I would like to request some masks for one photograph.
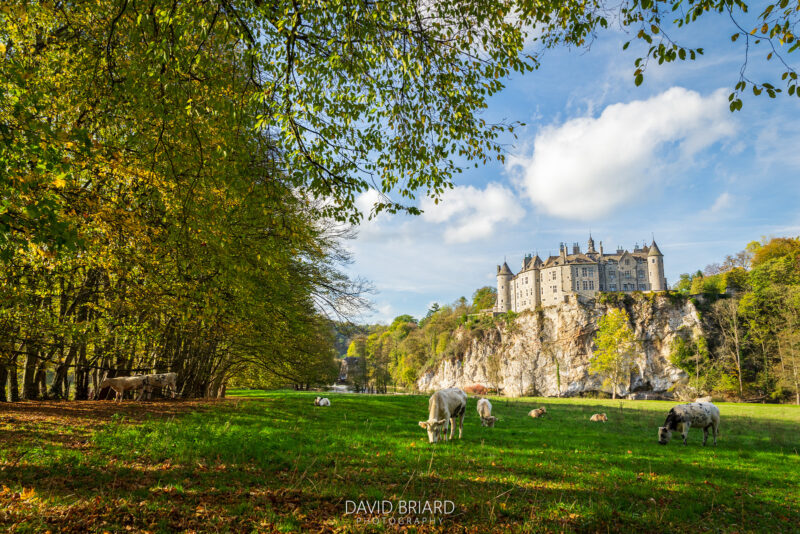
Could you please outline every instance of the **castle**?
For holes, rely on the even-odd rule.
[[[597,251],[590,234],[587,252],[583,253],[575,242],[569,255],[566,243],[561,243],[559,256],[549,256],[545,262],[537,256],[526,255],[522,263],[522,269],[515,276],[506,263],[497,267],[497,300],[493,311],[500,313],[511,311],[518,312],[542,306],[548,306],[564,302],[571,294],[591,298],[601,292],[663,291],[668,288],[664,273],[663,256],[654,240],[651,245],[635,246],[632,252],[619,248],[612,254],[604,253],[601,241]]]

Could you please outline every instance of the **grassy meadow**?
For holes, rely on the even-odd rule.
[[[394,530],[479,532],[630,531],[661,532],[790,532],[800,523],[800,407],[719,403],[722,419],[718,447],[702,447],[702,429],[691,429],[686,448],[675,435],[668,446],[658,445],[655,434],[672,402],[581,399],[492,399],[498,422],[495,428],[481,428],[474,398],[469,400],[463,439],[431,446],[417,422],[427,418],[427,396],[329,395],[331,408],[313,407],[315,393],[237,391],[234,397],[218,402],[127,402],[118,408],[107,402],[28,403],[0,406],[0,531],[135,532],[333,532]],[[348,501],[451,501],[454,509],[435,523],[397,524],[423,515],[348,514]],[[532,407],[547,406],[547,416],[534,420],[525,415]],[[590,415],[605,411],[609,423],[589,423]]]

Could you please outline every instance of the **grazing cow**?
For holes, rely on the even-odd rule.
[[[600,413],[602,414],[595,414],[591,416],[590,421],[595,422],[607,422],[608,419],[606,414],[604,413]]]
[[[155,387],[162,388],[170,392],[172,398],[176,398],[176,389],[177,373],[171,372],[172,373],[167,373],[144,375],[143,388],[137,400],[141,400],[145,393],[150,394]]]
[[[703,428],[704,432],[703,447],[707,441],[709,427],[713,430],[714,447],[719,432],[720,414],[719,410],[713,403],[691,403],[674,406],[669,412],[663,425],[658,432],[658,440],[660,444],[665,445],[670,441],[672,431],[681,431],[683,439],[683,444],[686,445],[689,428],[694,426]]]
[[[327,398],[316,397],[315,401],[314,402],[315,406],[329,406],[331,405],[329,399]]]
[[[493,427],[497,419],[497,418],[491,415],[492,406],[488,399],[482,398],[477,401],[477,410],[480,417],[482,426]]]
[[[700,397],[696,398],[694,402],[699,403],[711,403],[712,401],[712,397],[710,396],[706,396],[704,397]]]
[[[547,413],[546,408],[547,407],[541,407],[543,408],[539,408],[531,410],[528,415],[533,418],[537,418],[541,417]]]
[[[127,376],[125,377],[106,378],[99,384],[98,393],[106,387],[110,387],[115,393],[115,401],[121,403],[124,395],[125,391],[143,388],[144,376]]]
[[[456,421],[458,418],[459,428],[459,440],[462,436],[463,422],[466,409],[467,397],[466,393],[458,388],[449,388],[437,391],[429,398],[429,417],[427,421],[420,421],[419,426],[427,430],[430,444],[438,442],[441,436],[442,441],[446,441],[448,428],[451,424],[450,440],[455,432]]]

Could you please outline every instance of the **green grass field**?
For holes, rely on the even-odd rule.
[[[497,427],[481,428],[474,399],[469,400],[463,439],[431,446],[417,421],[427,419],[427,396],[329,395],[331,408],[313,407],[314,393],[240,391],[230,400],[212,403],[126,403],[119,410],[110,403],[48,403],[45,409],[34,403],[0,407],[0,510],[0,529],[14,532],[69,531],[131,531],[266,532],[394,530],[398,522],[427,515],[348,515],[348,501],[446,501],[454,503],[453,513],[440,515],[441,523],[412,525],[411,531],[494,531],[797,532],[800,518],[800,407],[719,403],[723,419],[718,447],[702,447],[702,429],[692,429],[686,448],[676,438],[667,446],[658,445],[655,434],[672,402],[575,399],[492,399]],[[547,406],[548,416],[534,420],[525,415],[532,407]],[[591,413],[606,412],[609,423],[589,423]],[[362,524],[365,519],[385,522]]]

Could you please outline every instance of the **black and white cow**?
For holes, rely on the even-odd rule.
[[[458,418],[459,428],[459,440],[462,436],[463,422],[466,409],[467,397],[466,393],[458,388],[447,388],[436,392],[429,398],[429,417],[427,421],[420,421],[419,426],[427,430],[430,443],[435,443],[441,439],[446,441],[448,426],[452,425],[449,439],[452,439],[455,432],[456,421]]]
[[[693,426],[703,428],[704,432],[703,447],[707,441],[709,428],[712,428],[714,447],[719,432],[720,416],[719,410],[714,404],[706,402],[696,403],[677,405],[669,411],[664,424],[658,431],[658,440],[660,444],[665,445],[669,442],[673,431],[681,431],[683,439],[683,444],[686,445],[689,428]]]

